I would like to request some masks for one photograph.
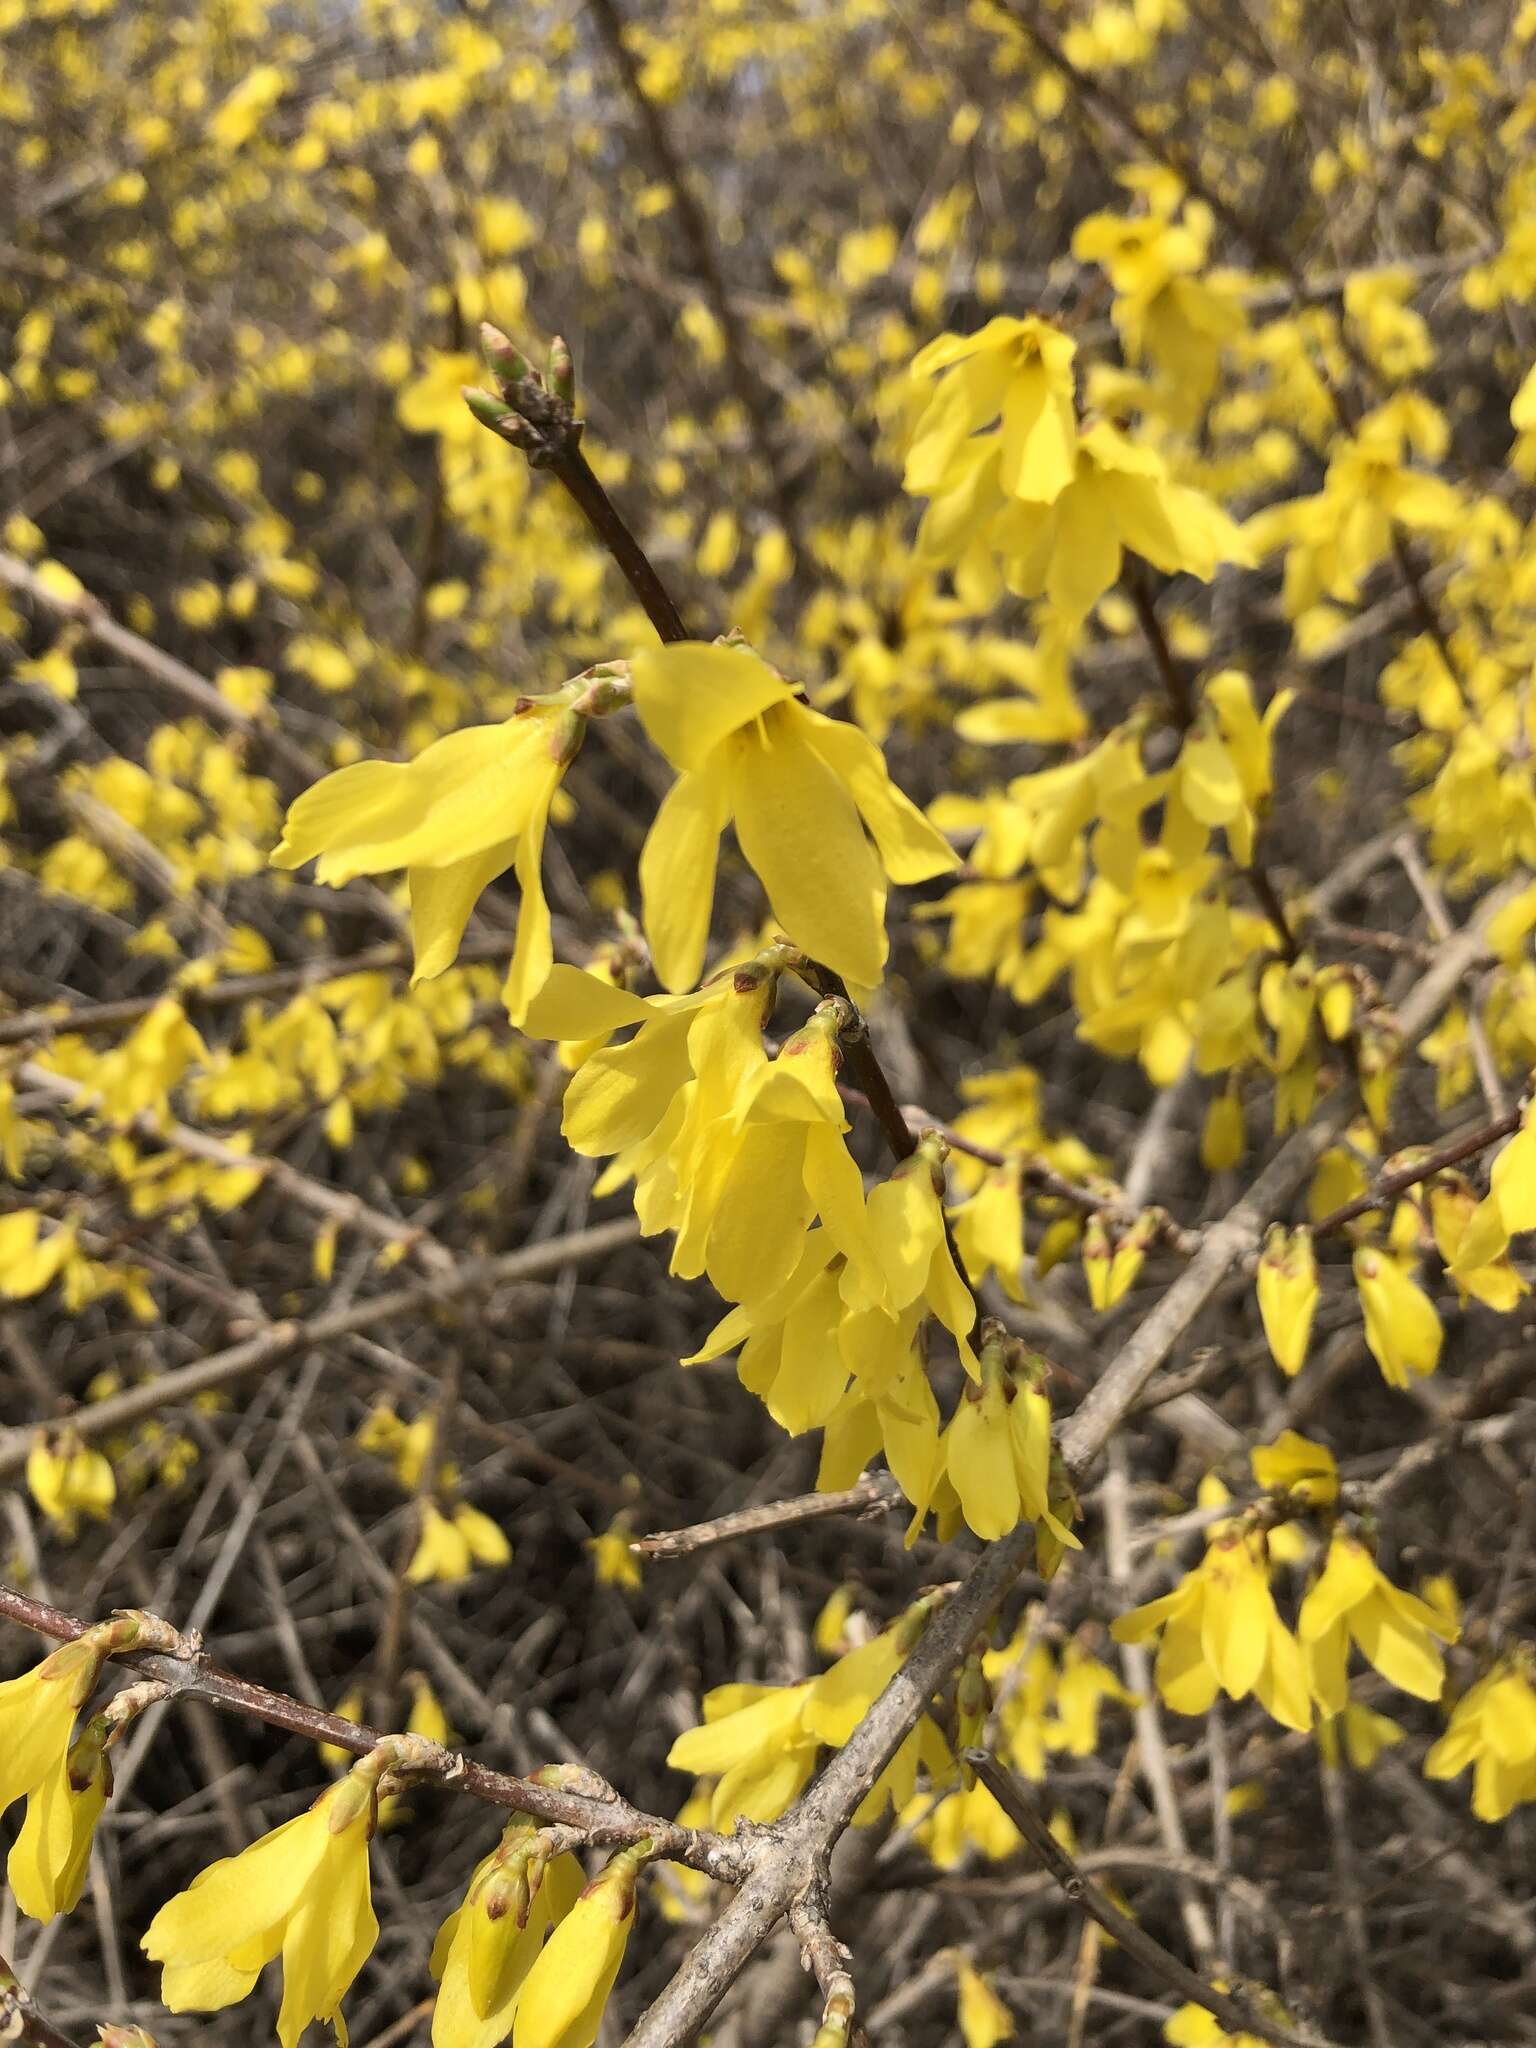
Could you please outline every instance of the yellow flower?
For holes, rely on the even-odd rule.
[[[1033,316],[1022,319],[996,316],[974,335],[943,334],[919,352],[911,365],[914,380],[939,376],[914,427],[902,485],[910,494],[940,497],[964,470],[956,459],[972,435],[996,421],[1000,486],[1007,495],[1039,502],[1053,501],[1072,479],[1076,441],[1072,339],[1049,322]]]
[[[621,1515],[608,1529],[589,1539],[585,1546],[591,1555],[598,1583],[615,1585],[625,1590],[640,1590],[642,1580],[640,1561],[633,1547],[633,1537],[626,1517]]]
[[[646,1843],[616,1854],[595,1881],[588,1885],[558,1925],[530,1968],[517,2001],[513,2025],[513,2048],[592,2048],[634,1924],[636,1874],[650,1847]]]
[[[1460,1628],[1424,1602],[1398,1589],[1381,1573],[1367,1547],[1342,1529],[1335,1529],[1324,1570],[1303,1601],[1297,1625],[1313,1692],[1326,1714],[1341,1713],[1348,1701],[1346,1665],[1351,1640],[1388,1683],[1425,1700],[1438,1700],[1446,1677],[1438,1642],[1455,1642]]]
[[[1262,1533],[1227,1522],[1214,1529],[1204,1560],[1172,1592],[1116,1618],[1110,1630],[1116,1641],[1134,1644],[1162,1631],[1155,1673],[1158,1689],[1166,1703],[1178,1713],[1204,1714],[1220,1691],[1237,1700],[1253,1692],[1274,1718],[1289,1727],[1306,1730],[1313,1718],[1301,1649],[1279,1618],[1269,1586]]]
[[[968,1959],[961,1957],[956,1962],[958,1996],[957,2021],[965,2048],[998,2048],[999,2043],[1013,2038],[1017,2030],[1013,2015],[985,1978]]]
[[[1525,1646],[1498,1661],[1457,1703],[1446,1732],[1431,1749],[1424,1763],[1425,1775],[1435,1780],[1455,1777],[1471,1763],[1474,1767],[1472,1810],[1477,1817],[1490,1823],[1505,1818],[1516,1806],[1536,1800],[1536,1693],[1531,1652]]]
[[[475,1868],[461,1905],[442,1925],[433,1948],[430,1968],[439,1985],[432,2021],[432,2048],[496,2048],[510,2032],[520,1992],[551,1925],[564,1921],[584,1885],[580,1865],[567,1853],[549,1860],[547,1844],[524,1819],[509,1824],[496,1850]]]
[[[271,864],[291,870],[318,856],[317,880],[338,887],[358,876],[405,868],[409,880],[416,981],[437,975],[452,963],[476,899],[494,878],[513,867],[524,896],[517,939],[503,994],[512,1022],[519,1024],[553,963],[549,916],[541,881],[542,846],[551,803],[584,733],[585,722],[564,699],[551,704],[527,699],[506,722],[447,734],[406,765],[370,759],[338,770],[301,795],[290,808]]]
[[[678,1736],[666,1759],[672,1767],[717,1780],[710,1802],[711,1823],[719,1829],[739,1818],[767,1823],[782,1816],[808,1782],[821,1744],[840,1748],[909,1655],[935,1602],[925,1597],[878,1637],[845,1654],[818,1678],[783,1687],[738,1683],[715,1688],[703,1700],[704,1723]],[[878,1778],[854,1815],[854,1825],[869,1826],[890,1802],[902,1808],[911,1795],[920,1766],[937,1782],[952,1777],[954,1768],[944,1738],[931,1718],[925,1714]]]
[[[644,652],[630,664],[634,701],[649,736],[679,774],[653,822],[640,861],[643,919],[659,979],[673,992],[692,986],[701,971],[708,937],[720,834],[733,821],[740,848],[766,890],[774,918],[796,946],[863,989],[878,985],[888,952],[884,921],[886,880],[913,884],[959,864],[950,845],[890,781],[881,752],[862,732],[808,708],[791,685],[746,647],[686,643]]]
[[[969,1527],[984,1540],[995,1540],[1012,1531],[1022,1517],[1037,1522],[1066,1548],[1081,1549],[1081,1543],[1054,1514],[1051,1493],[1051,1412],[1042,1384],[1044,1362],[1008,1338],[997,1324],[987,1324],[980,1361],[980,1384],[966,1384],[944,1439],[946,1469]]]
[[[1366,1342],[1389,1385],[1406,1388],[1410,1373],[1426,1375],[1436,1370],[1444,1333],[1435,1307],[1393,1255],[1362,1245],[1353,1254],[1353,1270],[1364,1314]]]
[[[1336,1461],[1328,1448],[1287,1428],[1271,1445],[1254,1448],[1250,1454],[1250,1464],[1256,1484],[1271,1492],[1286,1493],[1313,1506],[1330,1506],[1338,1497],[1339,1479]]]
[[[1208,582],[1220,562],[1250,563],[1253,553],[1239,529],[1215,502],[1197,490],[1173,482],[1161,457],[1101,419],[1078,435],[1073,480],[1051,501],[1042,503],[1007,497],[1001,482],[1001,451],[994,438],[967,441],[957,459],[967,470],[944,497],[930,502],[919,536],[920,556],[929,563],[966,565],[981,546],[1001,555],[1009,589],[1022,598],[1045,596],[1065,621],[1082,620],[1118,577],[1126,548],[1170,574],[1184,570]]]
[[[22,1912],[44,1923],[75,1908],[83,1888],[96,1824],[111,1790],[111,1771],[104,1750],[108,1729],[105,1718],[97,1716],[38,1786],[29,1793],[24,1821],[10,1852],[7,1870],[10,1887]]]
[[[896,1315],[921,1301],[952,1334],[967,1373],[979,1380],[981,1370],[970,1340],[977,1316],[974,1299],[953,1258],[946,1231],[942,1199],[946,1142],[933,1132],[922,1139],[914,1152],[868,1195],[867,1211],[869,1235],[885,1282],[884,1308]]]
[[[81,1514],[105,1521],[116,1497],[116,1485],[111,1465],[103,1454],[87,1447],[76,1431],[66,1431],[59,1438],[57,1448],[50,1446],[46,1434],[39,1432],[27,1459],[26,1474],[28,1488],[38,1506],[67,1541],[76,1534]]]
[[[379,1928],[371,1906],[368,1855],[378,1783],[392,1756],[386,1742],[360,1762],[307,1811],[270,1832],[237,1856],[216,1861],[158,1911],[141,1942],[146,1955],[163,1965],[161,2000],[171,2012],[222,2010],[249,1995],[265,1965],[282,1956],[284,1989],[277,2030],[283,2048],[295,2048],[311,2020],[336,2020],[342,1998],[374,1947]]]
[[[431,1582],[458,1583],[467,1578],[476,1565],[499,1566],[509,1563],[512,1549],[500,1527],[486,1515],[464,1503],[455,1505],[448,1516],[432,1500],[424,1501],[421,1531],[417,1546],[407,1568],[407,1578],[413,1585]]]
[[[1092,1755],[1097,1749],[1101,1708],[1106,1700],[1134,1709],[1141,1703],[1139,1696],[1129,1691],[1110,1668],[1073,1641],[1065,1646],[1056,1686],[1056,1721],[1046,1726],[1046,1738],[1050,1747],[1081,1758]]]
[[[121,1636],[121,1624],[107,1624],[105,1630],[94,1630],[48,1655],[29,1671],[0,1685],[0,1814],[16,1800],[33,1794],[60,1766],[69,1750],[75,1716],[95,1685],[105,1653],[104,1635],[115,1627]]]

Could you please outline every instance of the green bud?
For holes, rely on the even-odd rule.
[[[513,386],[530,381],[537,387],[542,381],[535,370],[502,330],[489,322],[482,322],[480,330],[481,347],[486,361],[496,378],[505,386]]]
[[[569,347],[563,338],[557,336],[552,341],[548,357],[547,374],[548,386],[555,397],[567,405],[574,405],[575,397],[574,365]]]

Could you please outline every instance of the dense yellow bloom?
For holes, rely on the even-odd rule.
[[[1260,1532],[1227,1523],[1216,1527],[1202,1563],[1171,1592],[1115,1619],[1111,1631],[1117,1642],[1136,1643],[1162,1631],[1154,1677],[1164,1701],[1178,1713],[1205,1713],[1220,1690],[1235,1700],[1253,1693],[1278,1722],[1295,1729],[1308,1729],[1312,1716],[1302,1652],[1278,1615],[1268,1582],[1264,1540]]]
[[[720,834],[731,821],[742,851],[767,893],[773,917],[794,945],[862,988],[878,985],[887,955],[884,915],[887,880],[914,884],[958,865],[953,849],[890,780],[880,750],[862,733],[809,708],[790,685],[747,647],[686,643],[644,652],[630,664],[634,700],[647,733],[679,774],[651,825],[640,864],[644,924],[658,975],[667,989],[682,990],[697,981],[707,945]]]
[[[635,1877],[649,1847],[643,1844],[616,1854],[560,1921],[529,1970],[515,2005],[512,2048],[591,2048],[635,1922]]]
[[[1382,1574],[1366,1546],[1341,1528],[1335,1530],[1323,1572],[1304,1599],[1297,1624],[1312,1689],[1325,1714],[1341,1713],[1348,1700],[1346,1665],[1351,1641],[1388,1682],[1419,1698],[1437,1700],[1444,1684],[1444,1664],[1438,1644],[1457,1640],[1459,1627],[1423,1601],[1398,1589]]]
[[[1471,1763],[1474,1767],[1472,1809],[1479,1819],[1492,1822],[1505,1818],[1516,1806],[1536,1800],[1536,1678],[1529,1652],[1523,1649],[1501,1659],[1456,1703],[1446,1732],[1431,1749],[1424,1764],[1425,1775],[1435,1780],[1455,1777]]]
[[[542,846],[550,808],[564,772],[580,745],[585,723],[564,697],[548,704],[526,699],[503,724],[468,728],[439,739],[407,765],[377,760],[356,762],[324,778],[291,805],[272,862],[280,868],[296,868],[315,857],[317,880],[338,887],[358,876],[405,868],[409,880],[416,980],[438,975],[452,963],[476,900],[493,879],[513,867],[524,896],[516,945],[503,992],[510,1017],[519,1024],[553,963],[549,916],[541,879]]]
[[[433,1949],[430,1968],[439,1985],[432,2021],[432,2048],[496,2048],[510,2033],[520,1993],[551,1926],[560,1923],[572,1909],[584,1884],[580,1866],[569,1853],[549,1858],[548,1844],[521,1818],[508,1825],[496,1850],[474,1868],[462,1905],[442,1924]]]
[[[221,2010],[249,1996],[264,1966],[282,1956],[284,1993],[277,2026],[282,2048],[296,2048],[305,2029],[314,2019],[336,2021],[342,1999],[375,1945],[379,1928],[371,1905],[368,1854],[378,1783],[390,1760],[387,1743],[366,1757],[304,1813],[267,1834],[240,1854],[213,1863],[157,1912],[141,1942],[146,1955],[163,1965],[161,1999],[171,2012]]]

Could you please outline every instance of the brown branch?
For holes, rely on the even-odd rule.
[[[1415,1163],[1379,1177],[1364,1194],[1336,1208],[1311,1227],[1314,1237],[1333,1234],[1368,1211],[1385,1205],[1398,1195],[1514,1134],[1520,1127],[1523,1112],[1517,1108],[1425,1154]]]
[[[63,1417],[81,1437],[98,1437],[199,1393],[256,1373],[299,1351],[356,1334],[395,1318],[503,1285],[536,1279],[634,1242],[641,1235],[637,1220],[623,1217],[549,1242],[530,1245],[492,1258],[467,1262],[414,1286],[322,1312],[305,1320],[286,1320],[217,1353],[95,1403],[79,1403]],[[0,1435],[0,1479],[22,1468],[30,1450],[32,1430],[20,1426]]]
[[[643,1557],[670,1560],[743,1537],[754,1536],[834,1515],[849,1514],[866,1517],[900,1505],[903,1499],[899,1486],[887,1472],[866,1475],[853,1486],[841,1491],[809,1494],[742,1509],[690,1526],[633,1539],[629,1547]]]
[[[591,1788],[582,1790],[515,1777],[433,1743],[425,1751],[436,1752],[428,1775],[491,1805],[528,1814],[544,1824],[571,1827],[594,1846],[617,1845],[652,1838],[661,1854],[727,1882],[738,1881],[742,1870],[736,1849],[716,1835],[687,1828],[637,1810],[592,1773],[583,1773]],[[165,1684],[173,1697],[201,1700],[226,1712],[251,1718],[314,1743],[335,1746],[356,1757],[369,1754],[385,1735],[210,1664],[200,1653],[189,1659],[157,1651],[116,1653],[114,1660]],[[74,1641],[92,1624],[0,1583],[0,1617],[60,1643]]]
[[[1070,1901],[1078,1906],[1120,1945],[1125,1954],[1144,1966],[1182,1998],[1197,2003],[1213,2015],[1230,2034],[1249,2033],[1280,2048],[1331,2048],[1324,2038],[1308,2030],[1296,2030],[1278,2025],[1249,2001],[1217,1989],[1165,1948],[1111,1901],[1055,1839],[1032,1800],[1028,1798],[1014,1773],[1006,1769],[987,1750],[967,1750],[963,1756]]]
[[[77,2048],[74,2038],[52,2025],[40,2011],[30,1993],[21,1983],[6,1958],[0,1955],[0,2041],[22,2043],[24,2048]]]
[[[691,637],[667,589],[574,440],[547,465],[583,513],[596,536],[625,577],[664,644],[685,641]]]

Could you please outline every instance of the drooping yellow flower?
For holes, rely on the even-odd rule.
[[[553,962],[549,917],[540,875],[544,832],[556,790],[582,739],[586,723],[563,696],[557,701],[525,700],[506,722],[450,733],[407,764],[373,760],[354,763],[324,778],[291,805],[271,864],[291,870],[316,857],[318,881],[338,887],[360,875],[407,870],[416,980],[435,976],[452,964],[475,901],[492,880],[513,867],[524,896],[516,943],[503,994],[513,1023],[520,1023]]]
[[[248,1996],[266,1965],[282,1956],[284,1989],[277,2029],[282,2048],[296,2048],[306,2027],[314,2020],[337,2020],[341,2000],[374,1947],[379,1930],[370,1899],[368,1843],[374,1827],[378,1783],[393,1757],[388,1740],[323,1793],[309,1810],[268,1833],[240,1854],[213,1863],[159,1910],[141,1941],[146,1955],[163,1965],[161,1999],[171,2012],[222,2010]]]
[[[1457,1777],[1471,1763],[1474,1767],[1472,1810],[1478,1818],[1492,1823],[1503,1819],[1516,1807],[1536,1799],[1536,1665],[1527,1646],[1501,1658],[1457,1703],[1446,1731],[1426,1757],[1424,1771],[1432,1780]]]
[[[430,1969],[440,1983],[432,2018],[432,2048],[497,2048],[511,2030],[520,1992],[551,1926],[562,1921],[573,1908],[584,1883],[580,1866],[569,1853],[549,1858],[547,1843],[525,1819],[511,1822],[494,1852],[480,1862],[472,1874],[462,1905],[441,1925],[432,1953]]]
[[[999,2043],[1012,2039],[1018,2030],[1013,2015],[987,1980],[966,1957],[957,1958],[957,2021],[965,2048],[998,2048]]]
[[[966,567],[980,551],[1000,554],[1008,588],[1021,597],[1046,597],[1063,620],[1081,621],[1119,576],[1123,552],[1128,549],[1167,573],[1188,572],[1207,582],[1222,561],[1248,565],[1253,555],[1240,530],[1212,499],[1171,479],[1162,457],[1102,419],[1079,433],[1072,481],[1048,503],[1009,498],[1001,484],[1001,448],[985,439],[967,442],[956,459],[967,471],[944,497],[931,501],[922,523],[918,546],[923,560]]]
[[[767,892],[774,918],[795,945],[863,989],[879,984],[887,953],[884,915],[887,881],[920,882],[959,864],[947,842],[890,780],[881,751],[862,733],[809,708],[789,683],[746,647],[683,643],[645,652],[630,664],[634,700],[647,733],[679,774],[652,824],[640,861],[644,925],[659,979],[675,992],[697,981],[707,945],[720,834],[731,821],[743,853]]]
[[[1283,1225],[1274,1222],[1268,1230],[1259,1262],[1256,1287],[1261,1319],[1272,1356],[1282,1371],[1293,1378],[1306,1359],[1319,1292],[1312,1232],[1302,1227],[1289,1233]]]
[[[1046,1363],[1006,1336],[998,1324],[985,1324],[978,1384],[966,1384],[944,1439],[945,1466],[969,1527],[985,1541],[1004,1537],[1024,1518],[1037,1522],[1062,1546],[1080,1550],[1081,1544],[1054,1512],[1051,1491],[1051,1411],[1043,1386]]]
[[[613,1585],[629,1591],[639,1590],[642,1583],[640,1560],[633,1546],[633,1534],[626,1515],[620,1514],[608,1528],[587,1541],[586,1547],[591,1556],[598,1583]]]
[[[914,381],[938,376],[912,431],[902,488],[915,495],[936,498],[954,485],[962,446],[972,435],[996,421],[1000,487],[1007,495],[1045,504],[1056,498],[1072,479],[1076,441],[1073,364],[1077,346],[1067,334],[1044,319],[997,316],[973,335],[944,334],[921,350],[911,363]]]
[[[104,1717],[97,1716],[28,1797],[24,1821],[9,1854],[7,1871],[10,1888],[21,1911],[44,1923],[75,1908],[84,1885],[95,1827],[111,1790],[111,1772],[104,1746],[109,1727]]]
[[[1155,1672],[1159,1693],[1175,1712],[1204,1714],[1220,1691],[1237,1700],[1253,1692],[1273,1717],[1288,1727],[1305,1730],[1311,1725],[1311,1707],[1301,1649],[1281,1620],[1269,1588],[1263,1534],[1229,1522],[1217,1525],[1200,1566],[1190,1572],[1172,1592],[1116,1618],[1110,1631],[1118,1642],[1138,1643],[1162,1631]]]
[[[419,1542],[407,1568],[407,1578],[413,1585],[432,1582],[457,1583],[467,1578],[476,1566],[502,1566],[511,1561],[511,1547],[503,1531],[489,1516],[463,1502],[455,1504],[447,1515],[435,1502],[428,1499],[423,1505]]]
[[[896,1315],[921,1302],[950,1330],[968,1374],[979,1381],[980,1367],[970,1339],[977,1319],[974,1297],[955,1264],[947,1236],[943,1206],[944,1163],[949,1146],[931,1131],[869,1196],[867,1206],[869,1235],[885,1281],[884,1308]]]
[[[1363,1245],[1353,1254],[1353,1270],[1364,1314],[1366,1342],[1389,1385],[1405,1388],[1411,1374],[1426,1375],[1436,1370],[1444,1332],[1434,1305],[1392,1253]]]
[[[105,1521],[116,1497],[116,1483],[110,1463],[102,1453],[87,1446],[76,1431],[66,1431],[51,1445],[45,1432],[39,1432],[26,1461],[27,1486],[38,1506],[66,1541],[75,1537],[82,1514]]]
[[[704,1723],[678,1736],[667,1758],[674,1768],[718,1780],[711,1797],[711,1824],[720,1829],[738,1818],[766,1822],[780,1818],[808,1783],[820,1745],[840,1748],[911,1652],[936,1602],[925,1596],[879,1636],[843,1655],[819,1677],[788,1686],[731,1684],[716,1688],[703,1699]],[[901,1809],[911,1796],[920,1767],[937,1783],[955,1774],[947,1744],[930,1716],[924,1715],[868,1792],[853,1816],[855,1826],[869,1826],[891,1802]]]
[[[517,1999],[513,2024],[513,2048],[592,2048],[634,1924],[636,1875],[650,1848],[646,1843],[617,1853],[556,1926],[548,1942],[532,1963]]]
[[[1324,1571],[1303,1600],[1297,1630],[1305,1652],[1312,1691],[1326,1714],[1340,1713],[1348,1703],[1347,1660],[1351,1641],[1388,1682],[1421,1699],[1438,1700],[1446,1678],[1439,1643],[1456,1641],[1460,1627],[1420,1599],[1397,1588],[1381,1572],[1368,1548],[1341,1528],[1334,1531]]]
[[[122,1648],[134,1641],[121,1618],[56,1649],[26,1673],[0,1684],[0,1815],[17,1799],[30,1796],[61,1767],[69,1750],[76,1713],[95,1686],[108,1645],[108,1633],[115,1629]]]
[[[1256,1483],[1271,1492],[1285,1493],[1312,1506],[1329,1506],[1338,1498],[1339,1478],[1336,1461],[1328,1448],[1287,1428],[1270,1445],[1253,1448],[1249,1461]]]

